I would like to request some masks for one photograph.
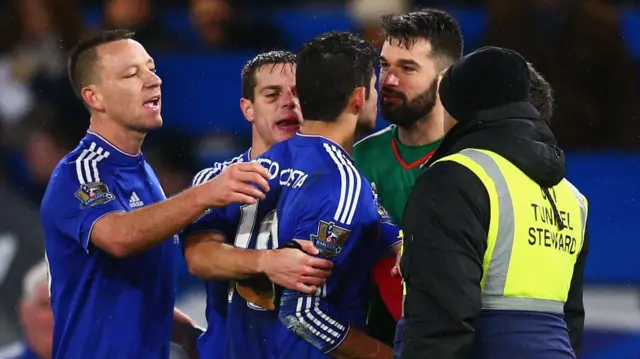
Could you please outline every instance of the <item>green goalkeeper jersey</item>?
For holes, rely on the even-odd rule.
[[[421,170],[420,166],[431,157],[441,142],[440,140],[429,144],[418,146],[405,146],[398,140],[397,125],[392,125],[371,135],[358,142],[354,147],[353,153],[356,166],[369,181],[379,197],[381,203],[399,225],[402,221],[405,207],[411,190]]]
[[[398,139],[398,130],[396,125],[392,125],[363,139],[354,146],[353,154],[356,166],[371,183],[372,189],[377,192],[379,201],[389,214],[398,224],[402,223],[405,207],[412,188],[421,170],[421,165],[427,161],[433,154],[441,141],[419,146],[405,146]],[[369,313],[367,321],[367,330],[368,334],[392,347],[396,324],[393,313],[397,316],[402,310],[402,298],[400,283],[391,278],[390,272],[395,260],[382,259],[374,268],[372,273],[374,280],[380,288],[386,288],[386,304],[379,290],[373,290],[370,298]],[[394,293],[396,284],[398,293]]]

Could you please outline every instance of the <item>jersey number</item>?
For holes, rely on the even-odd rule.
[[[256,225],[259,201],[255,204],[245,205],[240,207],[241,212],[241,216],[236,237],[233,245],[239,248],[262,250],[274,249],[279,246],[278,237],[278,220],[276,210],[269,212],[260,223],[258,229],[254,248],[250,248],[252,238],[256,231]],[[229,302],[231,301],[236,286],[232,283],[229,289]],[[265,309],[252,303],[247,302],[248,307],[257,310],[265,310]]]

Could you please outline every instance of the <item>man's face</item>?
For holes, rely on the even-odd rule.
[[[24,333],[29,344],[32,349],[43,358],[50,358],[51,356],[53,333],[53,314],[50,305],[48,290],[48,283],[45,281],[41,281],[36,286],[31,296],[21,300],[19,310],[20,318]]]
[[[95,67],[97,81],[90,87],[94,87],[95,104],[90,106],[96,110],[104,113],[125,127],[136,131],[145,132],[162,126],[161,108],[161,81],[155,72],[155,63],[141,44],[136,41],[128,39],[109,43],[100,46],[97,50],[98,60]]]
[[[429,42],[423,39],[419,39],[411,46],[407,48],[394,38],[389,41],[385,41],[381,53],[380,87],[381,99],[381,111],[384,119],[402,127],[407,128],[420,119],[425,117],[435,106],[437,98],[437,66],[431,55],[431,46]]]
[[[371,77],[369,97],[365,102],[364,108],[358,119],[358,123],[357,124],[360,129],[368,131],[375,129],[376,123],[377,111],[378,93],[376,89],[377,78],[375,74]]]
[[[263,142],[269,146],[292,137],[301,127],[303,120],[295,85],[295,66],[291,64],[268,64],[261,67],[255,74],[254,100],[242,99],[241,106],[244,114],[248,121],[252,123],[254,132],[258,135]]]

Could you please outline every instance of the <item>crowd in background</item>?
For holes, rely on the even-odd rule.
[[[43,252],[37,209],[51,172],[59,160],[78,144],[88,125],[88,113],[73,93],[66,75],[66,52],[86,33],[106,28],[125,28],[135,31],[138,39],[154,57],[159,54],[199,54],[240,51],[257,52],[267,49],[287,47],[288,30],[268,20],[266,14],[280,7],[304,7],[310,12],[328,8],[340,8],[355,22],[365,37],[378,42],[378,20],[381,13],[406,11],[415,6],[481,7],[486,14],[486,25],[478,36],[479,42],[467,45],[466,52],[484,44],[508,47],[516,50],[533,63],[553,86],[556,104],[552,125],[561,146],[568,150],[640,150],[640,96],[638,70],[640,62],[633,58],[623,35],[619,9],[630,2],[594,0],[417,0],[278,0],[275,6],[264,0],[6,0],[0,2],[0,201],[2,208],[0,219],[0,290],[3,294],[0,311],[0,345],[17,333],[18,315],[9,303],[17,303],[20,292],[9,288],[19,288],[25,269],[39,261]],[[144,155],[154,167],[168,196],[185,188],[199,165],[195,154],[206,133],[194,137],[170,128],[150,134],[145,143]],[[185,13],[194,36],[174,32],[163,19],[174,10]],[[224,148],[227,144],[241,148],[249,141],[249,133],[230,133],[213,148]],[[19,234],[19,251],[16,239],[2,235],[7,228]]]

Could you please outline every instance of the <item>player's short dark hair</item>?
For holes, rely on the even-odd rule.
[[[301,109],[305,119],[330,122],[335,121],[345,108],[354,89],[361,87],[365,88],[367,99],[369,96],[371,79],[374,74],[374,69],[377,63],[378,54],[373,44],[352,33],[333,31],[318,36],[303,45],[298,55],[298,62],[296,74],[296,83]]]
[[[97,59],[97,48],[101,45],[121,40],[132,39],[136,33],[126,30],[119,29],[103,31],[88,36],[80,40],[70,51],[68,62],[68,75],[75,94],[78,98],[82,99],[81,94],[82,89],[88,82]]]
[[[528,63],[529,70],[531,75],[529,97],[528,95],[528,100],[538,111],[544,121],[550,122],[553,113],[554,103],[553,91],[547,80],[535,69],[531,63]]]
[[[458,21],[448,13],[441,10],[427,8],[403,14],[391,14],[383,15],[381,19],[382,23],[381,25],[384,37],[386,41],[399,41],[402,46],[409,47],[413,46],[415,42],[421,39],[426,40],[430,43],[433,55],[441,59],[445,60],[444,66],[447,67],[457,60],[461,58],[463,53],[463,37]]]
[[[296,56],[294,53],[287,51],[272,51],[264,53],[260,53],[248,62],[243,68],[241,74],[242,97],[251,101],[255,100],[255,88],[257,84],[256,73],[263,67],[267,65],[286,64],[290,64],[295,65],[296,61]]]

